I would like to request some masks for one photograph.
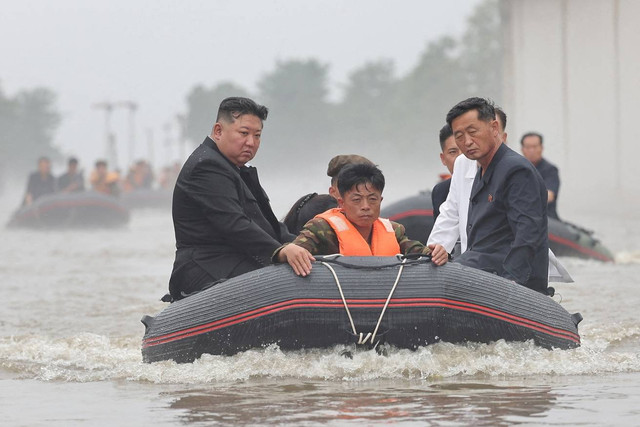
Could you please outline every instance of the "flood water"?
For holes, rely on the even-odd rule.
[[[172,362],[142,364],[140,346],[144,328],[139,319],[145,314],[155,314],[166,305],[158,300],[166,292],[174,248],[172,224],[169,211],[133,211],[130,226],[117,230],[61,231],[12,230],[0,228],[0,287],[4,300],[0,314],[0,425],[17,426],[130,425],[290,424],[295,425],[333,424],[484,425],[640,425],[640,218],[632,207],[607,215],[575,209],[572,220],[593,230],[616,255],[617,264],[561,258],[577,283],[556,285],[558,301],[570,312],[581,312],[585,320],[579,325],[583,343],[579,349],[549,351],[527,343],[504,343],[456,345],[441,343],[414,351],[392,349],[385,357],[372,352],[356,352],[352,360],[339,355],[344,348],[286,353],[275,347],[250,351],[230,357],[205,356],[191,364],[178,365]],[[0,219],[6,223],[16,198],[3,198]],[[284,214],[286,205],[276,210]]]

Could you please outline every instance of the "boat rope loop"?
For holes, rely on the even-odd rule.
[[[410,265],[413,264],[423,264],[431,262],[431,256],[419,253],[415,254],[400,255],[396,255],[397,261],[395,261],[383,264],[368,265],[364,265],[342,261],[343,255],[339,254],[324,255],[320,256],[316,255],[315,257],[318,262],[325,262],[342,266],[343,267],[351,269],[374,270],[378,270],[390,268],[398,266],[402,264]]]
[[[390,301],[401,277],[407,258],[404,258],[400,265],[397,276],[388,296],[379,317],[376,325],[374,331],[366,334],[362,333],[363,332],[358,333],[356,328],[345,297],[338,277],[333,267],[329,264],[323,261],[320,263],[329,269],[333,276],[337,286],[349,320],[350,322],[353,333],[358,338],[357,345],[363,345],[369,343],[375,346],[379,343],[374,343],[376,335]]]

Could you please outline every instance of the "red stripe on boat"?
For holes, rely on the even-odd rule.
[[[549,240],[559,243],[572,248],[579,252],[592,257],[608,262],[612,262],[615,261],[611,258],[598,252],[585,247],[578,244],[572,241],[558,236],[553,234],[549,233]]]
[[[235,315],[206,324],[159,336],[143,339],[143,347],[145,348],[195,336],[285,310],[300,308],[343,308],[344,306],[340,299],[295,299],[274,304],[264,307]],[[554,336],[580,343],[580,337],[575,333],[556,328],[524,318],[476,304],[438,298],[410,298],[390,300],[389,307],[399,308],[406,307],[441,307],[476,313],[501,320]],[[351,308],[382,308],[387,299],[377,299],[375,300],[346,300]]]
[[[410,210],[392,215],[388,219],[395,221],[409,217],[418,216],[433,216],[433,209],[413,209],[415,210]]]

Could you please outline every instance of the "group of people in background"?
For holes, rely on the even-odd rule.
[[[23,199],[22,206],[28,206],[42,196],[55,193],[68,193],[85,191],[87,188],[106,195],[117,196],[123,192],[130,192],[141,189],[153,189],[156,183],[156,179],[150,164],[144,160],[138,160],[129,168],[128,173],[123,177],[119,171],[109,170],[107,160],[97,160],[89,176],[88,186],[85,185],[85,180],[83,171],[79,169],[78,159],[74,157],[68,159],[66,172],[55,179],[51,171],[51,160],[47,157],[39,157],[37,166],[37,170],[29,175],[26,191]],[[157,180],[157,186],[162,189],[171,190],[177,178],[180,166],[176,163],[170,166],[163,167]]]

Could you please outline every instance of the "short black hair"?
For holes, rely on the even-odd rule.
[[[78,159],[74,157],[70,157],[68,160],[68,165],[77,165],[78,163]]]
[[[341,196],[345,196],[346,192],[361,184],[371,184],[373,187],[381,192],[384,190],[385,182],[384,176],[379,168],[375,165],[363,163],[357,163],[344,166],[338,176],[338,189]]]
[[[266,120],[268,115],[268,108],[262,105],[260,105],[251,99],[242,97],[228,97],[223,100],[220,105],[217,113],[216,122],[223,121],[228,123],[232,123],[239,117],[246,114],[255,115],[262,121]]]
[[[100,166],[107,166],[107,162],[104,160],[100,159],[95,162],[95,166],[96,168]]]
[[[441,150],[444,152],[445,143],[447,139],[453,135],[453,133],[450,125],[449,124],[445,124],[441,129],[439,133],[439,139]]]
[[[456,118],[470,111],[475,110],[478,112],[478,119],[486,122],[490,122],[496,119],[496,111],[493,102],[487,99],[478,97],[471,97],[457,104],[447,113],[446,120],[448,125],[452,127],[452,121]]]
[[[540,144],[542,147],[543,143],[543,137],[540,133],[534,132],[527,132],[529,133],[525,133],[521,138],[520,143],[521,141],[521,146],[523,146],[524,140],[526,137],[535,136],[539,138]]]
[[[507,126],[507,117],[506,113],[502,110],[502,108],[498,106],[494,106],[495,112],[496,112],[496,116],[500,119],[499,121],[502,125],[502,131],[505,131]]]

